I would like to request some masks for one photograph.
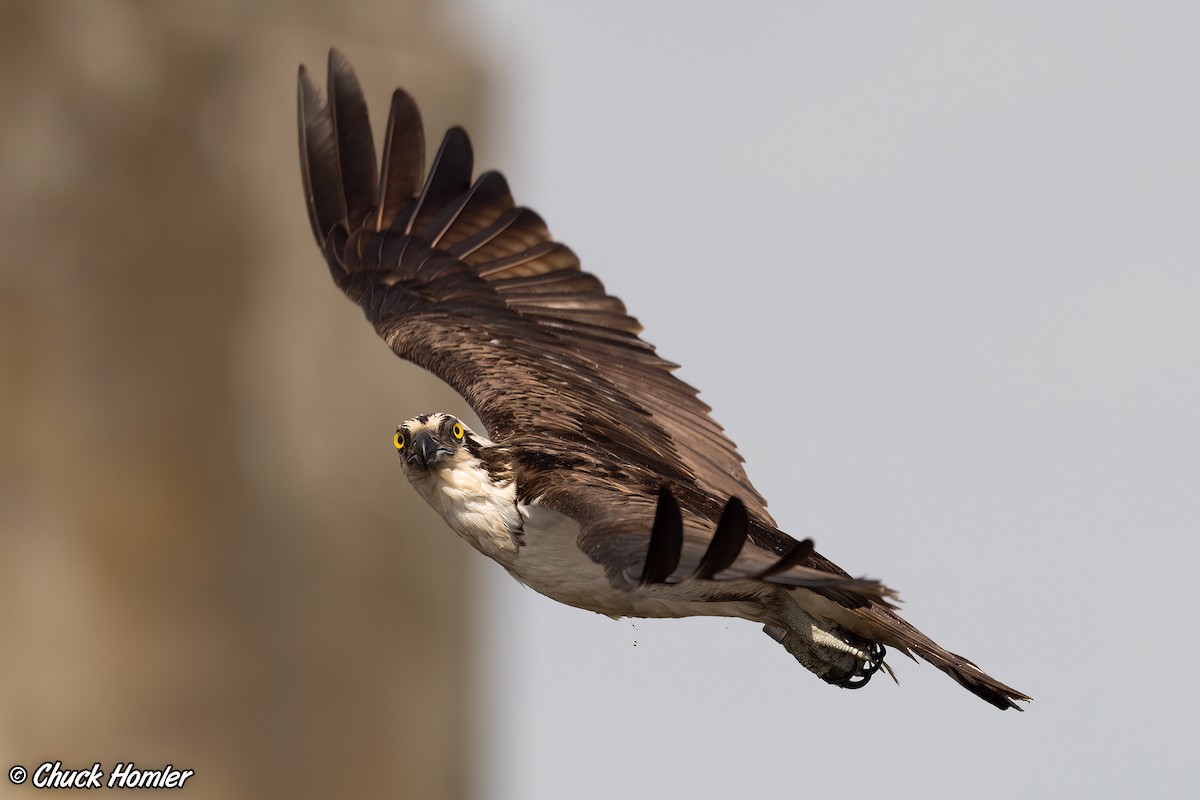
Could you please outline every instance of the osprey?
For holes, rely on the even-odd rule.
[[[380,167],[361,89],[346,58],[330,51],[326,103],[302,65],[299,72],[298,109],[302,178],[312,229],[338,287],[357,304],[394,352],[439,376],[465,398],[487,430],[487,437],[446,413],[421,414],[399,425],[393,439],[406,479],[458,535],[529,587],[557,601],[614,617],[726,616],[753,620],[808,669],[830,684],[858,689],[885,665],[886,647],[929,661],[971,692],[1003,710],[1029,699],[927,637],[896,614],[892,592],[877,581],[854,578],[812,548],[780,531],[743,470],[742,459],[693,388],[673,376],[674,367],[638,336],[642,327],[564,245],[553,240],[539,215],[516,204],[498,171],[472,178],[474,156],[462,128],[448,130],[425,176],[423,127],[415,103],[402,89],[393,94]]]

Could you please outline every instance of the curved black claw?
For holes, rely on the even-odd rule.
[[[868,684],[874,674],[884,667],[884,660],[886,656],[886,647],[873,641],[868,649],[868,660],[859,663],[854,672],[839,679],[830,682],[842,688],[853,689],[858,689]]]
[[[806,539],[797,543],[790,551],[771,566],[753,576],[758,579],[765,580],[773,576],[781,574],[801,564],[814,553],[814,545],[811,539]]]

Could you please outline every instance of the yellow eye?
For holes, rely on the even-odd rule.
[[[463,426],[459,423],[455,423],[452,430],[453,437],[457,440],[463,440],[465,433]]]
[[[397,450],[402,450],[405,446],[405,439],[403,431],[398,430],[395,434],[394,439],[394,444]]]

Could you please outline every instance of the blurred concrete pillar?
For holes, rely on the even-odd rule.
[[[392,425],[434,407],[461,412],[462,402],[425,373],[396,360],[330,282],[304,217],[295,147],[295,69],[301,59],[322,76],[327,46],[340,46],[357,65],[381,134],[390,88],[401,82],[417,96],[432,132],[462,121],[479,137],[479,72],[427,2],[399,0],[345,4],[8,0],[0,18],[0,407],[0,752],[31,769],[44,760],[194,769],[186,789],[193,798],[459,797],[464,793],[468,718],[463,547],[405,486],[390,443]]]

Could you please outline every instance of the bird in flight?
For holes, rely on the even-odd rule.
[[[466,133],[458,126],[447,131],[426,175],[423,125],[411,96],[394,91],[379,165],[363,93],[348,60],[334,49],[329,56],[326,100],[301,65],[297,95],[302,182],[313,232],[337,286],[358,305],[393,352],[439,376],[466,400],[486,429],[487,436],[448,413],[419,414],[397,426],[393,440],[405,478],[457,534],[524,584],[553,600],[613,617],[726,616],[755,621],[805,667],[829,684],[858,689],[886,665],[887,648],[930,662],[981,699],[1005,710],[1030,699],[929,638],[896,614],[893,592],[877,581],[854,578],[812,548],[780,531],[743,469],[741,457],[693,388],[672,375],[675,367],[639,337],[641,326],[566,245],[553,241],[540,215],[515,203],[502,174],[492,171],[473,178],[473,153]]]

